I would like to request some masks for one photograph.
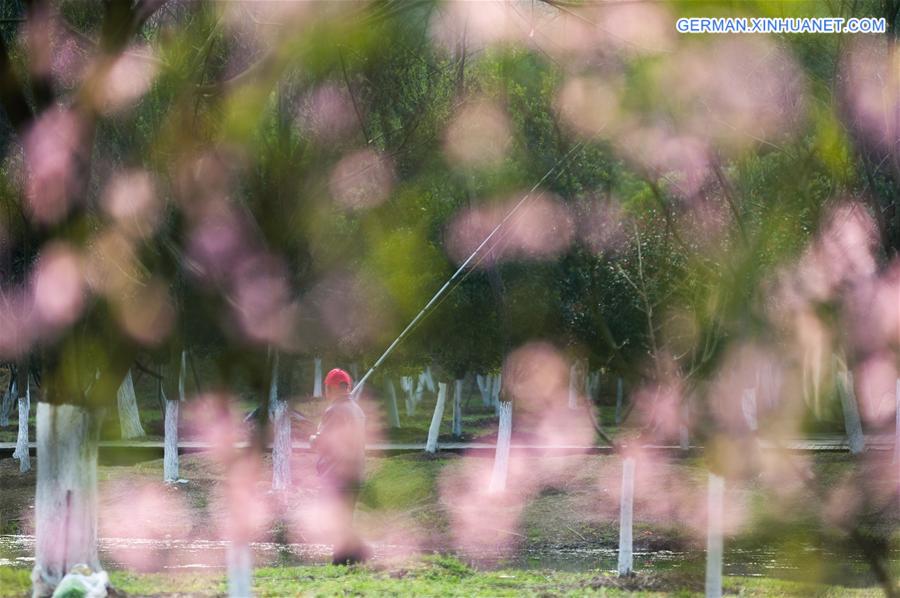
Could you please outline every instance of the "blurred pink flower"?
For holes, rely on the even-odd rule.
[[[339,205],[346,209],[362,209],[378,206],[389,197],[394,184],[394,174],[392,160],[373,149],[362,149],[344,156],[333,169],[329,182],[330,192]]]
[[[296,119],[297,125],[311,133],[313,137],[324,142],[333,143],[347,137],[349,133],[357,127],[353,104],[345,86],[330,82],[321,85],[310,92],[301,102]]]
[[[44,326],[52,330],[58,330],[72,324],[81,314],[85,299],[85,286],[80,258],[71,247],[61,244],[45,246],[39,257],[33,273],[33,290],[36,314]]]
[[[578,133],[589,138],[602,134],[608,137],[615,135],[622,120],[620,113],[620,93],[618,81],[609,82],[597,77],[576,76],[568,78],[556,97],[555,107],[562,119]]]
[[[272,345],[285,349],[291,346],[296,320],[296,310],[290,290],[287,271],[282,262],[273,256],[261,253],[244,257],[232,265],[231,286],[232,308],[241,334],[247,339],[262,345]]]
[[[841,85],[853,127],[870,143],[890,152],[897,152],[897,142],[900,137],[900,54],[887,39],[867,39],[857,38],[851,43],[842,60]]]
[[[154,181],[150,174],[143,170],[129,170],[115,174],[103,193],[103,207],[107,214],[130,236],[145,238],[154,233],[161,217],[161,205],[156,193]]]
[[[499,260],[510,259],[551,259],[569,248],[575,233],[575,226],[565,204],[548,195],[541,193],[528,199],[503,225],[496,235],[481,251],[480,257],[484,258],[480,263],[485,267]],[[513,201],[467,209],[456,215],[449,225],[446,244],[447,253],[458,263],[466,259],[507,215],[520,198]]]
[[[83,180],[81,160],[83,151],[81,123],[74,113],[64,108],[53,108],[44,112],[27,133],[24,140],[24,150],[27,169],[25,189],[26,211],[32,219],[41,224],[55,224],[66,216]]]
[[[126,567],[140,571],[159,571],[179,564],[180,555],[160,542],[189,539],[194,523],[191,512],[185,500],[177,489],[167,488],[158,482],[128,480],[103,487],[101,491],[99,518],[99,535],[105,538],[120,538],[133,540],[127,543],[109,543],[111,556]],[[142,542],[138,540],[149,540],[157,542]]]
[[[456,113],[445,132],[445,151],[452,162],[465,168],[487,169],[497,167],[506,155],[511,144],[511,134],[507,116],[497,104],[487,99],[479,99],[465,103]]]
[[[607,200],[593,200],[588,203],[584,211],[575,217],[579,240],[596,253],[615,253],[624,248],[627,241],[626,227],[629,223],[629,219],[617,199],[611,198]]]
[[[774,141],[795,129],[805,110],[805,83],[803,74],[789,50],[762,36],[721,37],[707,43],[684,44],[677,52],[666,58],[657,66],[658,87],[669,95],[674,118],[696,137],[714,143],[721,149],[739,149]]]
[[[121,53],[111,64],[106,66],[98,91],[97,103],[100,110],[108,114],[118,112],[134,105],[151,87],[156,77],[158,69],[157,62],[150,48],[143,46],[132,46]]]

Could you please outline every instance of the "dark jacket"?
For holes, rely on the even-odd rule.
[[[361,482],[364,476],[365,442],[365,414],[355,401],[348,398],[343,398],[335,401],[324,411],[312,446],[319,456],[316,465],[318,475],[335,483],[344,484]]]

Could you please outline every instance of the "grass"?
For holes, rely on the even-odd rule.
[[[698,575],[667,572],[644,572],[629,578],[620,578],[607,572],[589,571],[577,573],[548,570],[516,570],[478,571],[451,557],[431,556],[398,568],[338,567],[328,565],[272,568],[261,568],[254,571],[253,588],[258,597],[309,596],[545,596],[702,596],[702,578]],[[129,596],[221,596],[228,590],[223,572],[206,572],[141,574],[122,571],[110,571],[111,582],[117,590]],[[728,577],[724,579],[724,592],[750,596],[859,596],[879,596],[878,588],[853,588],[786,581],[766,578]],[[29,570],[0,567],[0,598],[25,596],[30,592]]]

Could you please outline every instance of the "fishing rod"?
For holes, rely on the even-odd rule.
[[[355,398],[363,387],[365,383],[374,372],[390,355],[411,330],[426,316],[428,312],[451,287],[452,283],[463,273],[475,257],[494,237],[498,232],[533,195],[538,188],[543,184],[556,172],[557,177],[562,171],[562,165],[568,162],[575,152],[585,146],[583,141],[576,144],[551,167],[534,185],[509,211],[504,217],[482,241],[401,332],[356,384],[351,392],[351,396]]]

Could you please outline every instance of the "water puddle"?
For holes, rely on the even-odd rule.
[[[818,579],[825,582],[834,577],[845,585],[867,585],[875,581],[866,563],[860,558],[851,554],[839,554],[811,546],[799,546],[787,552],[772,548],[726,548],[724,570],[725,575],[760,576],[790,579]],[[228,542],[205,540],[156,540],[125,538],[101,538],[98,547],[101,561],[106,568],[151,571],[213,569],[223,569]],[[597,571],[615,571],[617,566],[617,550],[605,547],[550,547],[525,550],[500,558],[495,554],[456,554],[458,558],[480,569],[514,568],[519,569],[547,569],[576,572]],[[251,544],[255,565],[261,567],[323,564],[330,561],[332,547],[322,544],[260,542]],[[703,551],[634,551],[634,566],[636,570],[668,570],[686,567],[702,571],[704,556]],[[29,568],[33,565],[34,537],[26,535],[0,535],[0,566]],[[388,562],[403,554],[412,554],[408,547],[388,545],[373,545],[373,562]],[[900,553],[892,552],[891,557],[896,563]]]

